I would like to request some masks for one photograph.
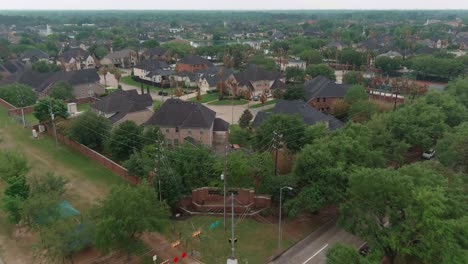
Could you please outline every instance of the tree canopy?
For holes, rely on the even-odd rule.
[[[68,111],[67,107],[62,100],[57,99],[49,97],[42,97],[37,103],[34,107],[34,116],[41,122],[48,121],[46,120],[51,120],[51,113],[53,113],[55,118],[59,117],[63,118],[67,118],[68,116]]]
[[[70,138],[88,147],[97,151],[102,151],[104,148],[106,140],[109,138],[112,126],[110,122],[107,118],[103,117],[92,111],[87,111],[73,120],[68,134]]]
[[[137,125],[132,121],[125,121],[118,126],[118,127],[113,129],[107,143],[107,149],[111,154],[113,158],[119,161],[123,161],[128,159],[133,153],[141,150],[143,146],[144,141],[143,134],[143,127]]]
[[[307,74],[314,78],[320,75],[321,75],[329,79],[334,81],[336,78],[334,69],[324,64],[318,64],[316,65],[309,65],[306,70],[306,74]]]
[[[0,97],[11,104],[17,107],[24,107],[32,105],[36,102],[36,95],[31,86],[15,83],[14,84],[6,85],[0,89]]]
[[[71,100],[75,99],[75,97],[73,93],[73,88],[72,86],[69,82],[65,81],[58,81],[51,87],[51,91],[49,95],[53,98],[63,100]]]

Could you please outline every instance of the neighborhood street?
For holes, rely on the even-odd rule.
[[[326,251],[332,246],[338,242],[354,246],[357,248],[363,244],[362,240],[336,226],[336,221],[331,220],[301,241],[299,242],[270,263],[271,264],[322,264],[326,263]]]

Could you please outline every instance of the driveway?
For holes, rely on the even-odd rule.
[[[271,264],[326,264],[326,251],[332,246],[338,242],[354,246],[354,247],[358,248],[363,245],[363,241],[357,237],[336,226],[336,221],[331,220],[301,241],[299,242],[270,263]]]

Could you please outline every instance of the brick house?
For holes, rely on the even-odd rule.
[[[344,99],[348,89],[352,86],[351,85],[343,84],[337,84],[333,81],[323,76],[318,76],[308,81],[304,84],[307,103],[313,107],[320,111],[329,111],[331,106],[333,102],[340,99]]]
[[[196,72],[202,70],[204,70],[213,66],[213,63],[208,60],[201,57],[197,55],[190,55],[180,60],[176,63],[176,72],[184,72],[182,71],[191,72]]]
[[[96,64],[96,61],[90,53],[80,48],[72,48],[60,54],[57,64],[63,67],[67,71],[86,69],[95,68]]]
[[[257,66],[253,65],[244,71],[232,74],[228,79],[227,82],[232,94],[234,89],[233,85],[237,87],[236,95],[240,95],[244,92],[250,92],[252,96],[259,96],[264,93],[269,94],[272,87],[275,83],[277,81],[285,82],[285,79],[279,72],[275,71],[266,70]]]
[[[228,135],[229,124],[222,119],[216,117],[216,112],[199,103],[183,101],[179,99],[167,99],[161,107],[145,124],[147,126],[159,126],[165,137],[168,145],[177,145],[186,142],[196,143],[198,142],[210,147],[215,146],[220,143],[225,145]]]
[[[111,53],[107,55],[100,61],[101,65],[106,65],[110,66],[112,65],[116,67],[125,68],[129,68],[137,64],[138,60],[138,55],[136,51],[129,49],[125,49]]]

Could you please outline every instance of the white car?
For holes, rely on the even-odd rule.
[[[429,149],[431,150],[426,151],[422,154],[422,158],[427,159],[425,160],[430,160],[434,158],[435,154],[435,150],[433,149]]]

